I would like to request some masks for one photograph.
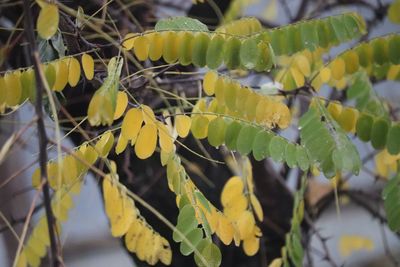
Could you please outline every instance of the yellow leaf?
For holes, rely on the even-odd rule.
[[[395,79],[399,76],[400,70],[400,65],[391,65],[387,73],[387,77],[386,75],[387,80],[397,80]],[[1,100],[0,102],[1,104]]]
[[[102,93],[95,93],[92,98],[89,104],[88,111],[88,117],[89,121],[92,126],[105,125],[111,125],[113,121],[113,115],[114,113],[111,101],[111,99],[107,96]]]
[[[148,36],[150,42],[149,51],[149,56],[150,60],[155,61],[159,60],[162,56],[164,43],[164,39],[161,33],[155,32],[151,33]]]
[[[358,110],[353,108],[347,107],[345,107],[340,114],[338,121],[339,125],[347,132],[355,133],[355,128],[359,115],[359,114]]]
[[[262,222],[264,217],[263,210],[261,205],[259,201],[255,195],[253,194],[251,194],[250,197],[250,201],[254,211],[259,221]]]
[[[50,4],[46,3],[41,6],[41,9],[37,20],[37,24],[36,26],[39,34],[41,38],[47,40],[51,38],[56,32],[58,28],[59,20],[59,15],[58,6],[54,4]]]
[[[133,200],[129,198],[125,195],[120,194],[120,198],[118,200],[114,205],[119,205],[122,207],[118,209],[120,212],[117,216],[111,219],[111,232],[112,236],[117,237],[119,237],[127,233],[132,223],[136,218],[136,208],[134,205]]]
[[[180,138],[185,138],[189,133],[191,125],[191,119],[189,116],[185,115],[179,115],[175,116],[175,125],[178,136],[182,137]]]
[[[126,140],[136,140],[138,134],[141,128],[143,121],[143,114],[141,110],[137,108],[133,108],[129,110],[128,111],[123,120],[121,129],[121,133]]]
[[[159,255],[160,260],[163,264],[168,265],[170,265],[172,260],[172,252],[170,246],[168,242],[165,238],[162,238],[162,249]]]
[[[6,104],[11,107],[20,104],[20,100],[22,93],[22,87],[20,79],[20,75],[21,76],[19,71],[15,71],[13,72],[7,73],[4,77],[5,86],[6,90]]]
[[[241,194],[242,195],[232,196],[232,197],[226,204],[223,211],[227,218],[228,217],[230,220],[235,221],[239,219],[239,218],[242,214],[248,207],[248,198]]]
[[[153,124],[145,124],[140,130],[136,141],[135,148],[135,152],[137,157],[141,159],[145,159],[151,156],[154,152],[156,148],[157,138],[157,127]]]
[[[54,63],[56,71],[56,78],[55,83],[53,87],[55,91],[62,91],[66,86],[68,82],[69,73],[68,70],[68,66],[65,61],[61,60],[59,60]]]
[[[243,249],[245,253],[247,256],[251,256],[255,255],[258,251],[259,249],[260,241],[258,237],[253,236],[249,238],[244,240],[243,243]]]
[[[80,78],[81,73],[81,69],[79,61],[75,58],[73,57],[69,57],[71,58],[67,59],[68,69],[68,83],[69,83],[71,87],[75,87],[78,83]]]
[[[169,153],[173,151],[173,149],[174,139],[173,139],[171,134],[168,130],[167,126],[161,122],[157,122],[159,139],[159,144],[161,148],[165,153]]]
[[[124,40],[122,43],[122,46],[127,50],[131,50],[133,47],[135,41],[135,37],[138,35],[135,33],[129,33],[125,35]]]
[[[62,162],[61,169],[63,180],[63,184],[69,186],[73,185],[76,181],[77,175],[77,170],[75,160],[73,156],[69,155],[65,156]]]
[[[88,54],[84,53],[86,54],[83,54],[81,59],[82,63],[83,71],[85,75],[85,76],[88,80],[92,80],[94,76],[94,61],[92,56]]]
[[[347,257],[353,253],[361,250],[372,251],[374,248],[374,242],[370,239],[362,236],[354,235],[344,235],[340,237],[340,238],[338,246],[339,246],[339,251],[342,257]]]
[[[27,267],[28,265],[28,263],[25,255],[25,251],[23,249],[18,257],[16,265],[16,267]]]
[[[323,68],[322,68],[319,74],[320,78],[323,83],[327,83],[330,80],[331,76],[331,72],[330,68],[325,67]]]
[[[224,186],[224,187],[221,194],[221,202],[223,206],[226,206],[230,201],[232,199],[243,194],[243,192],[244,186],[242,178],[238,176],[232,176],[227,182]]]
[[[120,134],[115,150],[116,150],[116,154],[118,155],[124,151],[125,150],[128,143],[128,140],[125,139],[122,134]]]
[[[335,101],[331,101],[333,102],[330,102],[327,108],[328,111],[335,120],[338,120],[340,115],[342,112],[343,106],[339,103]]]
[[[213,71],[208,71],[205,75],[203,81],[203,89],[206,94],[206,95],[210,96],[214,94],[216,81],[217,81],[218,77],[217,73]]]
[[[138,36],[138,37],[134,39],[134,46],[133,44],[134,53],[138,60],[143,61],[144,61],[148,58],[149,54],[149,48],[150,44],[148,39],[147,36],[141,35],[143,36]]]
[[[149,106],[145,105],[141,105],[142,110],[143,114],[143,119],[146,125],[147,124],[156,124],[156,120],[154,112]]]
[[[122,91],[118,91],[117,98],[116,107],[113,120],[116,120],[120,118],[123,114],[128,104],[128,97],[126,93]]]
[[[336,58],[335,60],[331,62],[329,66],[330,68],[332,77],[336,80],[341,80],[343,77],[345,73],[345,63],[343,59],[341,58]]]
[[[103,133],[100,138],[97,142],[95,146],[95,150],[97,151],[99,157],[106,158],[111,149],[114,143],[114,136],[111,131],[106,131],[108,132]]]
[[[253,231],[255,224],[255,220],[253,214],[249,211],[244,211],[238,219],[237,221],[237,225],[240,235],[240,239],[244,240],[245,239],[249,238],[253,233]]]
[[[224,215],[219,213],[218,224],[218,226],[216,230],[216,234],[225,245],[229,245],[232,242],[234,234],[234,229],[231,223]]]
[[[283,263],[282,258],[277,258],[275,259],[270,263],[268,267],[281,267]]]
[[[306,77],[310,76],[311,72],[310,64],[306,56],[300,54],[296,56],[295,55],[294,62],[295,60],[295,65],[299,71],[304,75],[302,76],[306,76]]]
[[[290,71],[295,82],[297,87],[300,87],[304,85],[305,80],[304,75],[296,68],[291,66]]]
[[[40,258],[34,251],[31,247],[25,247],[24,250],[25,255],[29,266],[34,267],[39,267],[41,259]]]
[[[388,18],[391,22],[396,24],[400,24],[400,1],[398,0],[394,0],[390,5],[388,9]]]

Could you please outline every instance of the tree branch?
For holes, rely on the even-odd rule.
[[[43,110],[42,99],[44,83],[46,82],[40,67],[41,63],[40,62],[38,50],[35,41],[34,31],[33,27],[34,23],[32,17],[30,4],[30,0],[24,0],[24,22],[25,26],[24,31],[30,47],[31,57],[34,67],[36,82],[36,99],[35,108],[37,116],[37,122],[39,145],[39,161],[41,178],[43,185],[44,204],[48,226],[51,253],[50,254],[51,261],[53,266],[56,267],[60,266],[60,262],[58,258],[59,250],[57,245],[54,226],[55,226],[55,219],[51,207],[50,189],[49,189],[46,163],[47,165],[47,136],[43,116]]]

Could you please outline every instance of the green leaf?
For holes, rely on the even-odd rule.
[[[225,43],[225,39],[219,34],[215,34],[211,40],[208,47],[206,58],[207,66],[211,69],[215,69],[219,67],[222,64],[223,60],[224,52],[223,54]]]
[[[398,232],[400,231],[400,175],[397,175],[390,180],[386,185],[382,193],[382,197],[384,201],[384,206],[387,217],[388,223],[389,228],[393,231]]]
[[[271,140],[273,136],[272,134],[266,131],[261,131],[256,134],[256,135],[254,140],[252,149],[254,158],[258,161],[260,161],[270,156],[269,149],[269,145]]]
[[[197,227],[198,223],[195,216],[195,211],[193,207],[189,204],[183,207],[180,211],[178,217],[176,228],[185,236],[190,232]],[[173,233],[173,238],[175,242],[180,242],[184,239],[183,238],[176,230]]]
[[[232,121],[227,127],[225,135],[225,144],[230,150],[235,151],[237,148],[237,140],[240,132],[242,128],[242,125],[237,121]]]
[[[400,152],[400,124],[398,123],[396,124],[391,126],[388,133],[387,140],[387,149],[390,154],[395,155],[399,154]]]
[[[376,149],[383,149],[385,146],[387,141],[387,137],[389,129],[389,124],[387,120],[381,118],[377,118],[379,119],[375,120],[372,126],[371,133],[371,142],[372,146]]]
[[[388,9],[388,18],[391,22],[396,24],[400,24],[400,1],[398,0],[394,0],[390,5]]]
[[[287,164],[289,168],[294,168],[297,164],[297,152],[296,145],[292,143],[288,142],[287,143],[285,149],[285,155],[284,157]]]
[[[388,61],[388,45],[386,39],[381,38],[377,38],[373,40],[370,43],[372,47],[373,52],[373,56],[374,62],[378,64],[378,65],[382,65]]]
[[[285,154],[286,143],[285,139],[279,136],[274,136],[271,140],[269,146],[269,150],[271,157],[274,161],[279,162],[283,161]]]
[[[302,44],[303,42],[304,48],[305,48],[311,51],[314,51],[318,46],[319,41],[318,38],[318,31],[315,30],[317,23],[313,22],[308,22],[310,23],[303,23],[300,28],[301,32]]]
[[[200,259],[196,253],[194,257],[195,261],[195,262],[198,267],[216,267],[220,266],[222,258],[221,252],[217,246],[209,240],[208,239],[204,239],[198,244],[197,248],[200,254],[203,256],[207,263],[207,265],[204,264]]]
[[[217,147],[218,147],[224,143],[225,137],[225,133],[227,126],[225,120],[221,117],[217,117],[209,123],[208,130],[208,141],[212,146]]]
[[[208,132],[206,127],[208,127],[209,122],[208,118],[202,115],[196,115],[194,116],[193,117],[191,127],[191,131],[193,135],[196,139],[203,139],[207,137],[207,134]]]
[[[359,118],[356,125],[356,132],[359,139],[365,142],[367,142],[369,141],[371,137],[371,133],[373,122],[373,117],[367,114],[363,113]]]
[[[400,48],[399,50],[400,44],[400,35],[395,35],[391,37],[388,44],[388,55],[391,62],[396,65],[399,64],[400,64]],[[400,5],[400,0],[399,2],[399,7]]]
[[[186,235],[186,239],[189,241],[183,240],[182,241],[180,245],[180,252],[184,255],[186,256],[191,254],[203,238],[203,231],[199,228],[195,228]]]
[[[258,49],[258,43],[256,39],[254,38],[249,38],[244,41],[240,49],[240,57],[241,63],[245,68],[250,69],[254,69],[256,66],[257,61],[259,56]]]
[[[259,129],[251,125],[245,125],[247,126],[243,126],[239,133],[237,140],[237,150],[240,154],[245,155],[249,154],[251,151],[253,146],[252,145],[256,135],[259,131]]]
[[[178,37],[180,41],[179,52],[178,51],[179,57],[179,62],[181,65],[186,66],[192,63],[192,53],[193,43],[194,41],[193,34],[189,32],[179,32],[180,36]]]
[[[310,163],[309,158],[308,156],[305,148],[301,146],[297,146],[296,151],[296,158],[297,164],[301,170],[306,171],[310,167]]]
[[[235,69],[239,67],[240,65],[240,59],[241,43],[239,39],[235,37],[231,36],[228,40],[225,45],[224,58],[225,65],[226,65],[228,69]]]
[[[192,61],[195,66],[199,67],[203,67],[206,65],[207,51],[210,40],[209,34],[207,33],[202,32],[200,33],[196,33],[195,37],[193,41],[192,56]]]
[[[173,17],[165,19],[162,19],[157,22],[155,26],[155,31],[208,31],[208,30],[207,26],[198,20],[187,17],[179,16],[181,17]]]

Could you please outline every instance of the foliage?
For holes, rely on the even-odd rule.
[[[152,29],[127,33],[117,41],[91,20],[96,16],[87,16],[81,7],[77,11],[57,1],[51,2],[38,0],[39,11],[35,25],[41,44],[55,44],[54,38],[62,38],[58,45],[65,50],[63,40],[68,47],[68,37],[62,30],[63,16],[76,17],[76,25],[100,36],[102,43],[89,45],[88,34],[75,36],[91,48],[74,51],[69,47],[67,56],[59,54],[54,60],[44,60],[38,68],[31,66],[8,70],[0,76],[0,112],[6,115],[28,102],[38,106],[37,92],[44,88],[43,98],[56,103],[48,113],[58,126],[58,110],[69,101],[68,93],[89,83],[95,89],[89,101],[84,104],[85,119],[96,134],[90,138],[74,119],[69,119],[82,138],[74,149],[61,151],[60,139],[52,142],[59,147],[57,158],[43,162],[47,175],[37,168],[32,175],[32,186],[38,190],[49,184],[52,193],[51,212],[41,216],[17,257],[19,266],[38,266],[51,244],[51,233],[59,235],[73,205],[72,195],[79,194],[87,172],[93,172],[101,177],[105,208],[112,236],[124,239],[126,249],[151,266],[160,262],[168,266],[174,261],[169,235],[179,246],[180,253],[185,256],[192,255],[197,266],[220,266],[224,259],[222,245],[241,247],[247,257],[255,256],[265,244],[262,225],[268,217],[252,167],[259,161],[283,165],[281,174],[289,176],[290,171],[297,171],[298,186],[293,194],[290,226],[284,233],[284,245],[270,266],[302,266],[307,250],[304,225],[311,224],[305,196],[310,178],[318,172],[338,183],[332,192],[345,184],[337,181],[343,174],[358,176],[364,163],[351,135],[366,143],[370,142],[376,161],[378,175],[391,178],[382,193],[387,223],[392,231],[400,230],[400,192],[398,168],[400,156],[400,127],[394,106],[374,91],[374,82],[400,79],[400,34],[391,34],[360,42],[327,60],[325,56],[336,46],[362,38],[368,32],[368,25],[358,13],[351,12],[322,18],[304,19],[281,27],[267,28],[255,17],[235,19],[248,1],[233,1],[225,14],[225,22],[212,31],[200,20],[183,16],[159,19]],[[152,210],[120,177],[125,170],[115,160],[116,155],[130,154],[132,149],[137,159],[148,162],[157,157],[166,175],[168,188],[174,195],[178,213],[175,226],[154,210],[155,215],[171,228],[168,236],[162,236],[139,211],[143,206]],[[232,175],[221,188],[220,203],[213,201],[209,193],[193,176],[205,176],[193,160],[187,163],[184,149],[216,165],[224,162]],[[205,68],[207,72],[195,72],[199,88],[194,95],[163,86],[160,77],[174,67],[178,78],[194,74],[186,69]],[[372,249],[373,245],[365,239],[355,236],[341,239],[340,249],[345,256],[358,249]],[[264,74],[276,82],[272,86],[250,86],[239,78],[254,73]],[[339,99],[325,99],[321,93],[327,87],[344,91]],[[388,18],[398,24],[399,0],[388,6]],[[203,146],[215,147],[221,157],[216,161]],[[155,100],[144,97],[146,89],[156,91]],[[200,147],[201,155],[186,141],[192,139]],[[1,151],[2,159],[11,147],[7,142]],[[56,224],[48,228],[48,218],[53,213]],[[288,138],[290,130],[297,138]],[[109,45],[115,49],[106,50]]]

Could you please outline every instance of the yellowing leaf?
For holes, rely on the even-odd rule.
[[[221,214],[219,214],[218,225],[216,232],[217,235],[220,239],[225,245],[229,245],[232,242],[234,234],[234,229],[231,223],[226,217]]]
[[[76,58],[72,57],[68,59],[67,58],[68,70],[68,83],[69,83],[71,87],[75,87],[79,81],[79,80],[81,73],[81,69],[79,61]]]
[[[185,138],[189,133],[191,126],[191,119],[189,116],[185,115],[179,115],[175,116],[175,125],[178,136]]]
[[[154,112],[149,106],[145,105],[141,105],[142,110],[143,114],[143,119],[146,125],[147,124],[156,124],[156,120]]]
[[[129,110],[128,111],[123,120],[121,129],[121,133],[125,139],[130,140],[136,140],[138,134],[141,128],[143,121],[143,114],[141,110],[137,108],[133,108]]]
[[[43,3],[44,3],[41,7],[41,9],[37,20],[37,24],[36,26],[39,34],[41,38],[47,40],[51,38],[56,32],[58,28],[59,20],[59,15],[58,6],[54,4],[50,4],[42,2]]]
[[[83,54],[81,59],[82,63],[82,65],[85,76],[88,80],[92,80],[94,76],[94,61],[91,55],[84,53],[86,54]]]
[[[227,183],[225,184],[221,194],[221,202],[223,206],[226,206],[227,204],[231,199],[243,194],[244,184],[242,179],[238,176],[233,176],[233,177],[229,179]]]
[[[135,147],[135,152],[137,157],[141,159],[145,159],[151,156],[154,152],[156,148],[157,138],[157,127],[153,124],[145,124],[141,129],[139,132],[136,142]]]
[[[336,58],[335,60],[331,62],[329,66],[330,68],[332,77],[336,80],[341,80],[343,77],[345,73],[345,63],[343,59],[341,58]]]
[[[123,114],[128,104],[128,97],[126,93],[122,91],[118,91],[117,98],[116,107],[113,120],[116,120],[120,118]]]
[[[275,259],[270,263],[268,267],[281,267],[283,263],[282,258],[277,258]]]
[[[53,87],[55,91],[62,91],[66,86],[68,82],[69,73],[68,68],[68,66],[66,62],[62,60],[60,60],[54,63],[56,71],[56,79]]]
[[[122,43],[122,46],[127,50],[131,50],[133,47],[135,40],[135,36],[138,34],[134,33],[127,33],[129,34],[125,35],[124,40]]]
[[[95,148],[99,156],[104,158],[107,157],[107,156],[111,149],[114,143],[114,136],[111,131],[108,131],[103,134],[102,135],[99,141],[96,143]]]
[[[255,225],[255,220],[253,215],[250,211],[246,211],[244,212],[243,212],[237,221],[237,226],[240,234],[240,238],[242,239],[246,239],[250,237],[253,233],[253,229]]]
[[[162,150],[166,152],[167,153],[169,153],[173,151],[173,146],[174,140],[166,125],[160,122],[157,123],[159,139],[159,144]]]
[[[326,83],[330,80],[331,76],[331,70],[329,68],[325,67],[323,68],[322,68],[319,74],[320,78],[322,83]]]
[[[249,238],[244,240],[243,243],[243,249],[246,255],[248,256],[252,256],[256,254],[258,252],[260,244],[259,245],[260,241],[258,237],[253,236]]]
[[[150,44],[148,39],[147,36],[141,35],[143,36],[139,36],[134,39],[134,43],[133,47],[134,49],[134,53],[138,60],[143,61],[147,59],[149,55],[149,46]]]
[[[295,64],[295,65],[299,71],[304,75],[302,76],[306,76],[306,77],[310,76],[311,72],[310,64],[306,56],[299,54],[294,58]]]
[[[400,24],[400,1],[398,0],[394,0],[390,5],[388,11],[388,18],[391,22],[396,24]]]
[[[339,251],[342,257],[347,257],[353,253],[361,250],[372,251],[374,248],[374,242],[370,239],[362,236],[354,235],[344,235],[340,237],[340,238],[338,246],[339,246]]]
[[[8,73],[4,76],[4,80],[7,92],[6,95],[6,104],[11,107],[20,104],[20,100],[22,92],[22,86],[20,80],[20,72],[18,71],[13,71],[15,72]]]
[[[297,87],[300,87],[304,85],[305,80],[304,76],[297,68],[291,67],[290,69],[290,73],[291,73],[293,78],[295,82]]]
[[[217,81],[218,77],[217,73],[213,71],[210,71],[206,73],[203,80],[203,89],[206,94],[206,95],[210,96],[214,94],[216,81]]]
[[[128,140],[125,139],[122,134],[120,134],[115,150],[116,150],[116,154],[118,155],[124,151],[125,150],[128,143]]]

